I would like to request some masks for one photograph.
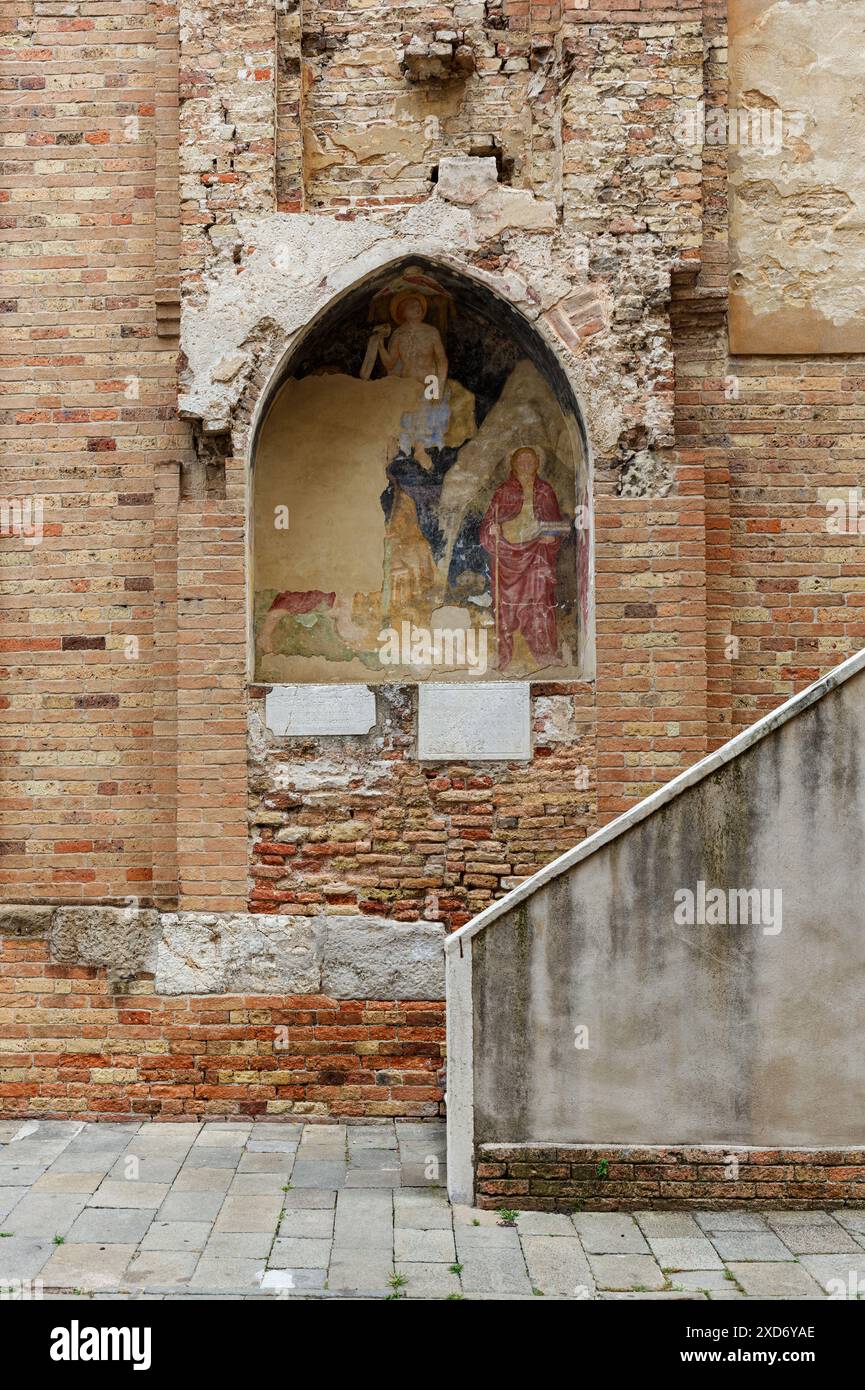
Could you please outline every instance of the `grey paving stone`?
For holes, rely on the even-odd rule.
[[[532,1287],[540,1289],[544,1294],[573,1295],[578,1287],[587,1288],[590,1292],[594,1292],[594,1279],[589,1263],[578,1238],[574,1235],[567,1236],[538,1234],[522,1236],[522,1249]]]
[[[202,1251],[206,1245],[212,1229],[210,1222],[182,1221],[165,1221],[154,1220],[141,1241],[141,1250],[182,1251]]]
[[[674,1290],[679,1289],[687,1291],[706,1291],[711,1293],[713,1297],[730,1294],[731,1289],[735,1297],[742,1297],[727,1278],[724,1270],[710,1269],[712,1270],[688,1270],[678,1271],[670,1276],[670,1283]]]
[[[271,1269],[266,1271],[261,1281],[261,1290],[272,1291],[280,1294],[301,1293],[312,1290],[324,1290],[327,1279],[327,1269]]]
[[[200,1132],[194,1140],[193,1148],[197,1151],[202,1149],[223,1150],[242,1150],[247,1142],[249,1131],[241,1127],[234,1129],[222,1126],[218,1127],[205,1124]]]
[[[87,1201],[87,1206],[104,1207],[157,1209],[165,1199],[169,1191],[169,1184],[162,1184],[106,1179]]]
[[[454,1233],[458,1252],[461,1258],[475,1250],[485,1251],[493,1248],[504,1250],[519,1250],[519,1237],[518,1228],[484,1225],[479,1227],[454,1225]]]
[[[518,1221],[518,1230],[520,1235],[538,1235],[574,1237],[574,1228],[569,1216],[561,1213],[551,1213],[528,1211],[520,1214]]]
[[[114,1164],[121,1150],[113,1149],[109,1151],[88,1149],[72,1151],[67,1148],[51,1166],[51,1173],[79,1173],[84,1174],[97,1173],[104,1177]]]
[[[830,1213],[821,1209],[804,1209],[798,1210],[767,1211],[765,1214],[768,1225],[780,1231],[783,1226],[793,1226],[797,1227],[823,1225],[831,1226],[835,1224],[834,1219]]]
[[[229,1232],[249,1232],[266,1231],[275,1232],[282,1206],[281,1197],[277,1195],[265,1195],[261,1196],[227,1197],[215,1222],[215,1230]]]
[[[265,1261],[262,1259],[209,1256],[205,1253],[200,1258],[189,1284],[190,1290],[210,1290],[217,1291],[226,1290],[232,1292],[258,1290],[266,1270]]]
[[[262,1121],[254,1122],[250,1129],[251,1137],[257,1139],[284,1139],[299,1143],[303,1130],[303,1124],[289,1121]]]
[[[770,1231],[746,1231],[713,1232],[711,1238],[712,1242],[723,1260],[749,1261],[754,1260],[766,1262],[790,1260],[793,1256],[787,1245],[779,1239],[777,1235]]]
[[[331,1257],[331,1239],[321,1239],[288,1237],[290,1238],[276,1238],[268,1260],[269,1268],[319,1268],[326,1267]]]
[[[124,1282],[131,1285],[160,1288],[175,1284],[188,1284],[199,1261],[198,1251],[156,1250],[144,1250],[133,1257],[124,1275]]]
[[[298,1147],[298,1142],[280,1139],[249,1139],[245,1150],[247,1154],[260,1153],[281,1153],[294,1156]]]
[[[857,1282],[862,1291],[865,1292],[865,1252],[860,1249],[857,1255],[847,1254],[806,1254],[801,1256],[799,1263],[825,1290],[832,1281],[848,1289]]]
[[[172,1183],[183,1165],[181,1158],[159,1156],[149,1157],[134,1153],[126,1153],[121,1155],[109,1171],[108,1177],[113,1180],[128,1181],[139,1181],[149,1183]]]
[[[184,1169],[227,1169],[234,1170],[239,1164],[242,1148],[210,1147],[195,1145],[189,1152],[184,1164]]]
[[[30,1187],[44,1174],[47,1168],[48,1164],[29,1165],[14,1163],[0,1164],[0,1188],[17,1187]]]
[[[665,1278],[653,1256],[641,1254],[589,1254],[588,1259],[595,1282],[599,1290],[661,1290],[665,1284]]]
[[[587,1253],[650,1254],[649,1247],[640,1229],[629,1214],[604,1213],[576,1213],[570,1218]]]
[[[730,1262],[728,1267],[747,1295],[752,1297],[811,1298],[821,1296],[820,1285],[806,1268],[794,1261],[768,1263],[762,1262]],[[815,1259],[836,1257],[810,1257]]]
[[[14,1187],[0,1187],[0,1221],[1,1223],[30,1190],[27,1186],[18,1186]]]
[[[634,1213],[635,1219],[648,1240],[655,1238],[667,1239],[690,1238],[701,1238],[704,1234],[693,1218],[688,1213],[669,1212],[639,1211]]]
[[[299,1153],[291,1173],[291,1180],[293,1187],[328,1188],[340,1188],[345,1184],[347,1168],[346,1163],[304,1160]]]
[[[58,1194],[89,1196],[94,1192],[106,1176],[100,1172],[59,1172],[49,1169],[30,1189],[33,1194]]]
[[[189,1221],[195,1223],[205,1222],[212,1223],[220,1211],[224,1198],[221,1193],[201,1192],[176,1192],[172,1189],[156,1213],[155,1220],[164,1223]]]
[[[784,1226],[779,1228],[779,1234],[785,1245],[796,1254],[860,1254],[863,1248],[849,1232],[834,1222],[832,1226],[823,1224],[814,1226]]]
[[[234,1178],[234,1171],[222,1169],[192,1169],[182,1168],[171,1186],[172,1195],[183,1192],[206,1192],[226,1194]]]
[[[46,1285],[91,1290],[110,1290],[118,1287],[135,1252],[135,1244],[68,1243],[56,1248],[50,1259],[40,1272],[42,1278]]]
[[[462,1265],[461,1280],[465,1292],[517,1293],[531,1294],[531,1285],[521,1249],[499,1247],[483,1249],[477,1247],[459,1257]]]
[[[50,1238],[56,1235],[65,1236],[82,1210],[87,1199],[82,1195],[50,1194],[38,1194],[31,1192],[19,1202],[5,1219],[4,1226],[15,1235],[23,1237]]]
[[[153,1210],[137,1208],[128,1209],[87,1207],[83,1210],[76,1220],[69,1233],[69,1243],[94,1245],[109,1244],[136,1244],[142,1240],[153,1220]]]
[[[334,1220],[333,1208],[317,1208],[297,1209],[287,1210],[279,1228],[279,1236],[284,1237],[316,1238],[330,1240],[333,1234]]]
[[[420,1159],[416,1161],[403,1159],[401,1166],[401,1186],[415,1188],[439,1188],[444,1189],[446,1185],[446,1166],[443,1158],[438,1162],[434,1173],[429,1173],[429,1159]]]
[[[428,1263],[441,1262],[449,1264],[456,1260],[456,1252],[453,1234],[450,1230],[434,1229],[414,1229],[398,1227],[394,1232],[394,1260],[401,1262],[417,1262]]]
[[[369,1189],[374,1188],[392,1190],[401,1187],[401,1170],[390,1171],[379,1169],[361,1170],[349,1167],[347,1171],[344,1184],[346,1188],[356,1188]]]
[[[666,1238],[649,1236],[649,1242],[653,1255],[662,1269],[680,1270],[721,1268],[723,1263],[709,1240],[703,1234],[696,1236]]]
[[[335,1207],[337,1194],[335,1190],[331,1189],[300,1188],[296,1190],[292,1184],[292,1190],[283,1195],[283,1206],[286,1210],[303,1209],[322,1209]]]
[[[448,1265],[438,1262],[429,1263],[417,1262],[397,1262],[395,1268],[397,1273],[404,1276],[408,1282],[399,1290],[409,1299],[416,1298],[445,1298],[450,1294],[457,1294],[463,1292],[460,1277],[450,1272]]]
[[[682,1301],[706,1302],[706,1296],[702,1292],[694,1291],[664,1290],[666,1291],[616,1292],[602,1292],[597,1296],[604,1301],[655,1301],[659,1302]]]
[[[335,1251],[328,1270],[328,1288],[335,1291],[368,1292],[366,1293],[389,1292],[388,1278],[394,1272],[392,1261],[384,1253],[373,1251],[362,1253],[353,1253],[351,1257],[345,1256],[338,1257]]]
[[[273,1242],[273,1238],[270,1232],[221,1232],[215,1231],[210,1234],[204,1252],[207,1257],[266,1260]]]
[[[6,1280],[34,1278],[42,1269],[56,1248],[52,1241],[21,1237],[5,1237],[0,1240],[0,1288]]]
[[[700,1211],[694,1213],[695,1219],[704,1232],[748,1231],[765,1231],[769,1229],[764,1215],[759,1212],[732,1210]]]
[[[865,1210],[840,1209],[833,1211],[832,1216],[847,1230],[858,1235],[865,1235]]]
[[[286,1182],[294,1162],[294,1157],[292,1153],[281,1151],[256,1152],[250,1153],[244,1151],[240,1158],[237,1168],[238,1174],[277,1174],[281,1175]]]
[[[397,1149],[376,1149],[368,1147],[361,1147],[350,1151],[350,1166],[355,1169],[364,1170],[381,1170],[398,1172],[400,1167]]]
[[[284,1188],[291,1185],[287,1171],[278,1172],[238,1172],[234,1174],[228,1190],[228,1195],[236,1196],[243,1195],[267,1195],[282,1193]]]
[[[394,1191],[394,1215],[395,1225],[415,1229],[437,1229],[450,1230],[452,1226],[451,1211],[444,1194],[437,1191],[427,1192],[406,1188]]]
[[[395,1131],[391,1125],[374,1126],[347,1126],[347,1140],[350,1151],[362,1148],[377,1150],[386,1149],[397,1150],[397,1139]]]

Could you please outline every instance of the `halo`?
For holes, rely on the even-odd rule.
[[[424,317],[426,317],[429,307],[426,295],[419,290],[407,289],[392,295],[390,302],[390,313],[395,322],[403,323],[402,309],[409,300],[414,299],[419,300],[424,307]]]

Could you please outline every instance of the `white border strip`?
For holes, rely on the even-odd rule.
[[[539,889],[603,847],[721,767],[749,749],[794,717],[865,668],[865,648],[839,664],[817,681],[648,796],[624,813],[534,874],[448,937],[444,946],[447,953],[462,952],[470,939]]]

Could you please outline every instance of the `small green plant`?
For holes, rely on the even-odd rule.
[[[603,1159],[598,1162],[596,1169],[596,1175],[599,1179],[603,1179],[608,1176],[609,1166],[609,1160]]]
[[[283,1186],[281,1190],[284,1192],[288,1192],[292,1190],[293,1184],[290,1182]]]
[[[446,1300],[462,1300],[465,1296],[461,1293],[457,1292],[453,1292],[446,1295]]]
[[[463,1272],[463,1264],[458,1262],[450,1265],[448,1268],[451,1273],[458,1276]]]
[[[532,1290],[532,1295],[537,1296],[543,1297],[544,1295],[543,1291],[539,1288],[533,1287]]]
[[[732,1273],[729,1269],[724,1269],[724,1278],[729,1281],[734,1282],[734,1277]]]
[[[500,1219],[499,1224],[507,1226],[515,1226],[520,1213],[517,1211],[506,1208],[502,1208],[497,1212]]]
[[[406,1275],[395,1271],[388,1276],[387,1282],[393,1291],[387,1298],[390,1299],[399,1299],[405,1296],[401,1291],[404,1286],[408,1283],[408,1279]]]
[[[11,1238],[14,1233],[2,1231],[4,1232],[0,1232],[0,1238]]]
[[[480,1219],[476,1218],[472,1220],[472,1225],[476,1227],[480,1226]]]
[[[56,1247],[65,1243],[65,1238],[57,1233],[53,1238],[53,1242]]]

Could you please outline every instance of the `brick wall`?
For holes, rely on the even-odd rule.
[[[752,1206],[788,1209],[819,1207],[865,1207],[865,1149],[725,1149],[696,1146],[509,1146],[496,1144],[480,1146],[477,1156],[477,1204],[483,1208],[572,1212],[576,1210],[703,1209],[714,1210]]]
[[[110,988],[103,971],[50,963],[45,940],[0,936],[0,1115],[106,1119],[304,1115],[429,1117],[439,1114],[442,1106],[443,1010],[442,1002],[347,1001],[318,996],[153,996],[152,982],[143,976],[120,991]]]

